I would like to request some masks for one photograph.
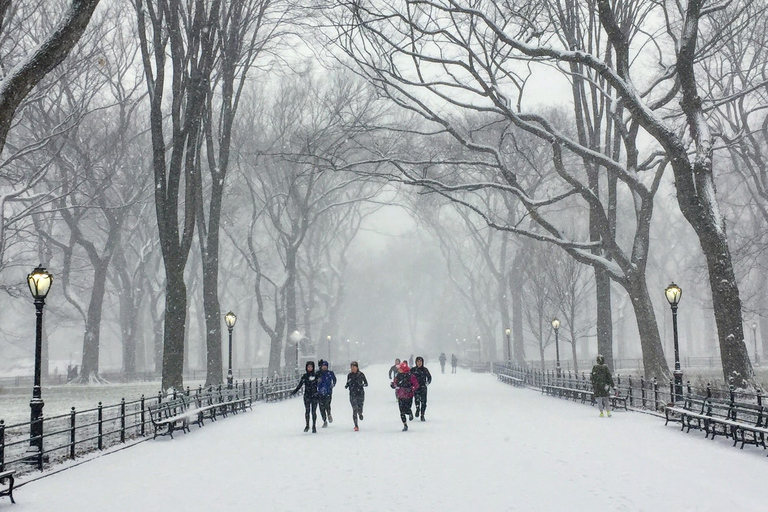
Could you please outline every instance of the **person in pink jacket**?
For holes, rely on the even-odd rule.
[[[410,369],[407,362],[403,361],[398,367],[398,372],[390,386],[395,390],[398,401],[401,420],[403,424],[403,431],[408,431],[408,426],[406,420],[407,413],[409,420],[413,420],[414,416],[412,410],[413,399],[415,390],[419,388],[419,383],[415,376],[410,373]]]

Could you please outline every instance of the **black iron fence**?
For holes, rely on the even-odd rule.
[[[160,403],[168,399],[175,399],[178,393],[195,396],[204,392],[220,391],[227,384],[220,384],[215,387],[189,389],[165,395],[161,392],[151,397],[142,396],[136,400],[127,401],[123,399],[118,404],[104,405],[100,402],[97,407],[78,411],[73,406],[68,414],[41,418],[43,435],[31,439],[32,423],[28,422],[7,425],[0,418],[0,472],[10,468],[22,473],[35,468],[43,470],[46,465],[53,465],[82,455],[146,436],[152,430],[146,426],[152,422],[147,410],[149,405]],[[295,374],[234,381],[235,392],[239,398],[249,397],[253,401],[263,401],[274,398],[276,390],[284,390],[297,384],[299,376]],[[42,437],[43,451],[29,450],[31,442]]]
[[[697,368],[702,369],[707,368],[722,369],[721,357],[717,356],[691,356],[681,358],[681,366],[684,368]],[[614,358],[613,363],[613,368],[619,370],[637,370],[642,371],[644,366],[642,358]],[[525,363],[533,368],[556,370],[556,360],[545,360],[542,367],[542,360],[530,360]],[[560,359],[561,371],[574,370],[574,363],[572,359]],[[578,369],[587,368],[591,368],[595,363],[594,359],[577,359]],[[674,365],[674,360],[668,360],[667,363],[671,369]]]
[[[161,374],[157,372],[135,372],[131,374],[127,374],[120,372],[101,372],[100,377],[111,383],[148,382],[155,382],[161,380]],[[264,367],[253,368],[233,369],[233,377],[240,380],[249,379],[262,379],[270,376],[268,368]],[[6,377],[0,377],[0,387],[4,386],[11,387],[23,387],[27,386],[31,388],[33,384],[33,375],[18,375]],[[68,382],[66,374],[52,374],[43,378],[44,385],[62,385]],[[185,381],[205,380],[206,376],[206,370],[189,370],[183,374]]]
[[[683,397],[675,397],[673,380],[661,382],[656,379],[647,379],[642,376],[624,375],[616,372],[613,377],[615,385],[614,392],[620,397],[625,398],[629,408],[639,409],[661,413],[667,405],[674,404]],[[493,363],[493,372],[522,380],[525,386],[540,389],[544,386],[555,386],[577,390],[591,390],[591,382],[587,372],[576,373],[568,370],[561,370],[559,378],[555,370],[544,370],[501,363]],[[708,396],[719,400],[755,404],[762,404],[762,395],[760,391],[738,390],[733,387],[717,388],[708,383],[703,385],[696,385],[687,380],[685,393],[690,396],[703,398]]]

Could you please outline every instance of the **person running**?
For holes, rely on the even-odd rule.
[[[401,420],[403,424],[403,431],[408,431],[408,426],[406,420],[406,413],[411,421],[414,417],[411,408],[413,403],[414,391],[418,389],[419,385],[415,376],[410,373],[410,368],[405,360],[398,367],[398,372],[390,386],[395,390],[398,401]]]
[[[421,421],[425,421],[425,416],[424,416],[427,405],[427,389],[432,380],[431,374],[428,369],[424,366],[424,361],[423,357],[419,356],[415,359],[416,366],[411,369],[411,373],[416,377],[418,383],[418,387],[414,392],[414,396],[416,409],[415,416],[420,417]]]
[[[332,423],[333,421],[331,413],[331,406],[333,387],[337,384],[337,379],[334,372],[328,369],[329,362],[321,359],[319,363],[320,369],[317,376],[318,380],[318,399],[320,412],[323,422],[322,428],[326,428],[329,422]]]
[[[368,387],[368,383],[364,373],[360,372],[357,361],[352,361],[350,365],[350,372],[347,377],[347,381],[345,388],[349,389],[349,396],[353,414],[354,431],[359,431],[358,420],[363,421],[363,408],[365,396],[364,387]]]
[[[455,354],[452,353],[451,359],[452,371],[454,374],[457,372],[457,368],[458,360]]]
[[[389,369],[389,373],[388,373],[390,382],[397,374],[398,372],[398,366],[400,365],[401,361],[398,357],[397,359],[396,357],[394,365]]]
[[[614,383],[611,372],[605,363],[603,355],[599,355],[595,358],[597,364],[593,366],[591,373],[591,382],[593,386],[593,391],[594,397],[597,402],[600,412],[599,416],[604,417],[604,409],[607,413],[607,417],[611,417],[610,390],[614,387]]]
[[[317,433],[316,426],[318,399],[317,390],[318,383],[313,361],[308,361],[305,365],[305,374],[303,374],[296,388],[292,391],[291,396],[295,395],[304,386],[304,392],[305,418],[306,424],[304,432],[308,432],[309,428],[310,408],[312,416],[312,432]]]
[[[446,360],[447,359],[445,353],[441,353],[439,357],[439,360],[441,368],[441,373],[445,374],[444,373],[445,368]]]

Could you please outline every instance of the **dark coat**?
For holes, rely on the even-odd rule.
[[[368,387],[368,383],[364,373],[358,370],[356,373],[350,372],[347,377],[347,382],[345,388],[349,389],[350,397],[359,396],[364,396],[364,387]]]
[[[389,379],[393,379],[398,373],[398,365],[395,364],[390,368],[388,373]]]
[[[458,360],[456,356],[452,354],[451,361],[452,366],[457,366]]]
[[[316,398],[318,394],[317,390],[318,386],[318,382],[317,373],[314,371],[310,372],[303,374],[297,386],[291,394],[294,395],[304,386],[304,398]]]
[[[411,372],[416,378],[420,387],[426,387],[431,383],[432,379],[431,374],[428,369],[424,366],[420,367],[416,366],[411,369]]]
[[[594,397],[609,397],[610,389],[614,387],[614,382],[610,371],[607,365],[603,364],[596,364],[591,371],[591,382],[593,386]]]
[[[337,384],[337,379],[334,372],[329,370],[321,370],[317,373],[318,381],[317,388],[318,394],[322,396],[327,396],[332,394],[333,388]]]
[[[419,383],[415,376],[409,372],[403,372],[396,375],[391,385],[391,386],[396,392],[396,397],[399,399],[406,399],[413,398],[415,390],[419,388]]]

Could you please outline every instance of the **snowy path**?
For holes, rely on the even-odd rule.
[[[303,406],[300,398],[276,404],[256,404],[254,410],[183,435],[147,442],[32,483],[18,489],[16,507],[0,497],[0,509],[16,512],[73,512],[261,510],[266,512],[321,511],[526,511],[680,511],[765,510],[768,462],[763,451],[748,446],[742,452],[725,442],[703,440],[700,433],[684,434],[655,417],[618,411],[613,418],[597,418],[597,409],[497,383],[493,375],[439,373],[439,366],[434,367],[426,422],[415,421],[407,433],[401,432],[396,404],[382,365],[364,369],[369,381],[364,421],[358,434],[352,431],[351,411],[345,390],[336,388],[333,425],[314,434],[303,434]]]

